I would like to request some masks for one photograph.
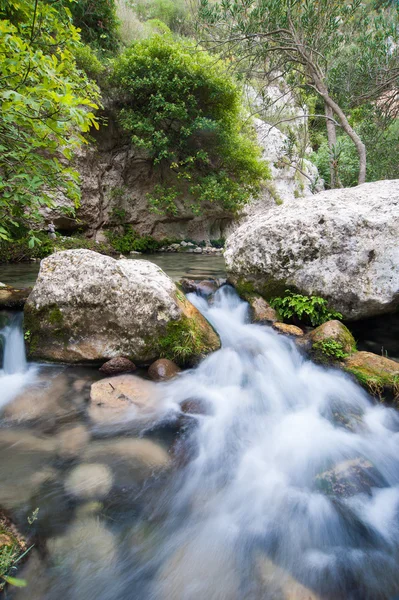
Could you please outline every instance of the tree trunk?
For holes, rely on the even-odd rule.
[[[344,130],[353,142],[357,150],[359,157],[359,170],[358,183],[359,185],[365,182],[366,178],[366,148],[361,139],[351,126],[344,112],[334,100],[330,96],[327,88],[323,82],[319,77],[317,73],[312,72],[315,86],[318,92],[325,102],[337,116]]]
[[[326,128],[327,130],[328,144],[330,152],[330,185],[331,189],[337,188],[336,171],[336,166],[334,163],[334,158],[333,153],[336,146],[336,127],[334,123],[331,119],[333,119],[333,112],[330,106],[325,102]]]

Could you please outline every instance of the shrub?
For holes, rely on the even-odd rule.
[[[295,293],[287,289],[284,297],[276,297],[270,301],[270,305],[277,310],[280,316],[284,319],[291,319],[295,316],[299,321],[309,322],[312,326],[316,326],[332,319],[342,319],[342,314],[338,312],[328,309],[327,301],[321,297],[315,296],[306,296]]]
[[[114,249],[122,254],[126,254],[133,251],[147,253],[152,253],[158,251],[161,247],[177,241],[173,239],[169,239],[157,240],[149,235],[140,236],[132,227],[131,225],[124,225],[124,234],[118,235],[117,233],[110,231],[107,235],[109,242]]]
[[[123,129],[130,134],[133,145],[145,152],[157,170],[162,183],[158,184],[148,198],[153,211],[177,214],[181,202],[198,214],[205,203],[217,203],[230,213],[234,213],[254,195],[259,192],[261,182],[269,176],[267,165],[261,158],[261,152],[255,142],[254,130],[249,126],[241,104],[241,91],[234,79],[227,74],[225,64],[188,41],[174,41],[171,36],[154,35],[151,39],[135,43],[116,60],[111,80],[119,103],[119,121]]]
[[[74,25],[80,29],[81,36],[83,41],[97,49],[113,53],[117,50],[119,44],[118,31],[118,21],[116,15],[116,11],[115,0],[77,0],[71,3],[70,8],[73,18]]]

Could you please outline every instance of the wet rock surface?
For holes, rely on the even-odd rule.
[[[160,359],[156,361],[149,367],[148,372],[149,377],[154,381],[166,381],[171,379],[177,375],[181,370],[174,362],[167,359]]]
[[[100,372],[106,375],[116,375],[124,373],[131,373],[137,370],[136,365],[130,360],[124,357],[115,357],[103,364],[100,368]]]

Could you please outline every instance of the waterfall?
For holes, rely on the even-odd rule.
[[[0,335],[3,340],[3,364],[0,370],[0,408],[12,400],[26,385],[32,381],[36,371],[34,367],[28,368],[26,356],[23,331],[22,326],[22,313],[14,315],[11,319],[11,322],[0,331]]]
[[[27,366],[24,339],[22,327],[22,314],[16,314],[13,318],[10,324],[3,329],[0,333],[3,337],[4,341],[3,366],[3,371],[5,375],[10,375],[18,373],[25,373]]]
[[[231,287],[225,286],[218,291],[210,306],[201,296],[189,295],[190,299],[212,324],[222,339],[222,349],[209,356],[196,368],[163,385],[166,399],[177,406],[188,399],[203,408],[200,415],[191,415],[197,425],[183,435],[180,444],[186,466],[177,472],[160,510],[167,515],[153,555],[146,568],[155,575],[142,597],[151,599],[218,600],[275,600],[297,598],[372,600],[391,598],[399,589],[399,416],[395,410],[374,402],[349,376],[337,369],[318,366],[304,357],[291,340],[275,332],[272,328],[248,323],[248,305],[240,300]],[[293,582],[300,588],[295,594],[286,590]]]

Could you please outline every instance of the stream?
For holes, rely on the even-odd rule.
[[[306,600],[389,600],[399,593],[399,414],[393,409],[376,403],[342,371],[317,366],[301,355],[292,341],[268,327],[250,324],[248,307],[229,285],[221,287],[209,304],[205,298],[190,293],[189,298],[220,333],[223,348],[169,382],[157,384],[157,404],[150,420],[140,426],[133,420],[111,429],[95,427],[88,416],[87,404],[91,383],[101,377],[92,369],[26,364],[20,318],[16,314],[1,332],[4,341],[3,366],[0,376],[2,418],[0,424],[0,506],[7,508],[20,529],[35,538],[28,583],[28,590],[8,589],[8,598],[36,600]],[[103,474],[94,482],[99,496],[78,499],[71,494],[71,473],[82,461]]]

